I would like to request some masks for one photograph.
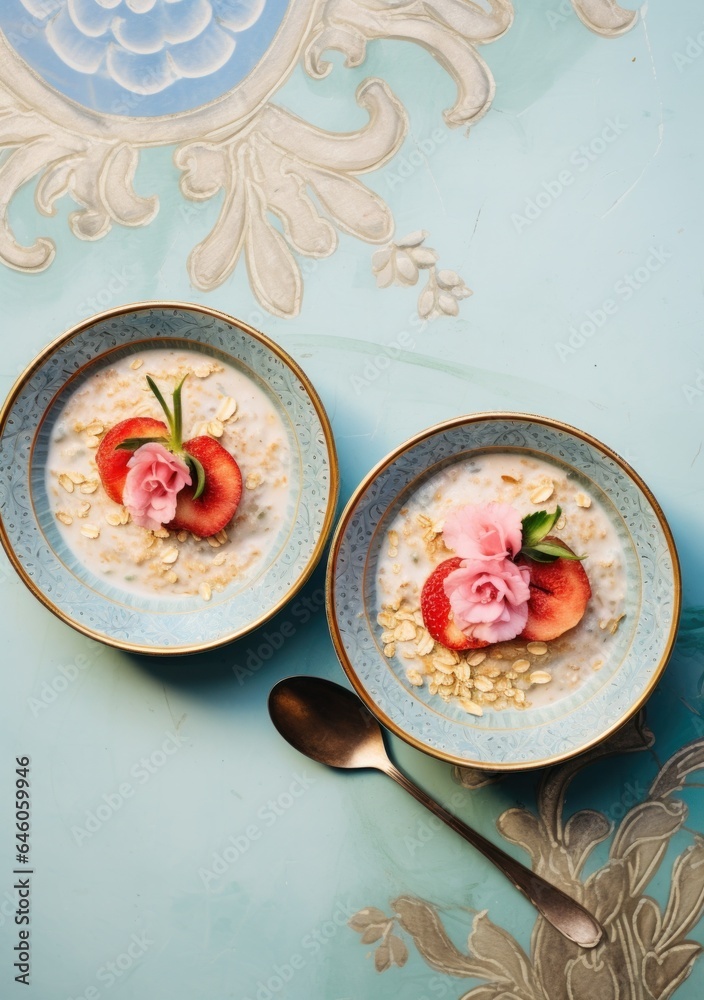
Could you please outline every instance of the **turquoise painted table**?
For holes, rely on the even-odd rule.
[[[406,2],[207,0],[6,0],[0,13],[0,212],[3,390],[54,336],[95,311],[142,299],[189,299],[233,313],[277,339],[310,374],[331,415],[340,455],[344,500],[374,461],[415,431],[458,413],[494,409],[532,410],[573,423],[600,437],[636,466],[666,509],[682,555],[685,611],[677,651],[646,712],[603,752],[544,775],[489,777],[451,769],[392,740],[399,765],[465,819],[572,891],[593,878],[614,934],[599,965],[545,934],[529,905],[486,863],[380,775],[338,775],[302,759],[274,733],[266,713],[267,692],[278,678],[300,671],[341,679],[324,619],[321,568],[298,598],[263,630],[214,654],[164,661],[124,655],[82,638],[39,607],[2,558],[3,631],[0,788],[0,976],[2,997],[32,995],[41,1000],[191,998],[374,1000],[700,998],[704,984],[704,795],[704,583],[703,474],[704,367],[701,293],[703,23],[694,0],[624,12],[610,0],[508,0]],[[16,757],[31,757],[31,986],[16,983],[18,893],[12,815]]]

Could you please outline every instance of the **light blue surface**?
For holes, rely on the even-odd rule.
[[[234,313],[279,341],[304,366],[322,396],[336,431],[345,500],[374,462],[422,427],[467,411],[516,408],[562,419],[595,435],[631,461],[654,492],[670,520],[682,559],[685,609],[679,649],[647,708],[656,746],[591,767],[570,786],[566,812],[596,807],[618,820],[631,802],[643,798],[660,762],[703,733],[704,609],[702,276],[701,269],[704,57],[685,53],[703,24],[697,3],[651,3],[633,32],[611,41],[591,35],[571,13],[550,20],[560,3],[523,0],[508,36],[481,51],[498,83],[493,109],[468,135],[446,129],[439,115],[453,100],[453,84],[427,52],[400,42],[373,42],[364,65],[346,70],[336,56],[332,76],[316,83],[297,70],[280,96],[281,103],[325,126],[351,129],[363,123],[349,84],[379,73],[410,109],[410,133],[397,159],[365,179],[393,205],[399,236],[423,226],[444,267],[456,269],[476,294],[461,305],[459,317],[422,325],[416,315],[417,288],[375,288],[368,247],[345,236],[336,255],[308,266],[302,312],[293,322],[265,315],[251,294],[243,262],[225,285],[206,295],[189,287],[183,261],[216,220],[217,205],[183,206],[169,149],[145,153],[135,181],[138,192],[160,194],[161,212],[148,228],[119,229],[91,245],[68,234],[69,199],[60,202],[55,218],[37,220],[29,188],[12,205],[10,220],[24,241],[47,232],[58,244],[56,262],[40,276],[1,270],[4,348],[0,368],[3,389],[56,334],[96,310],[146,298],[192,299]],[[116,1000],[207,997],[257,1000],[259,987],[300,954],[302,964],[274,996],[305,1000],[413,1000],[460,997],[473,983],[434,972],[413,949],[406,967],[379,974],[342,915],[410,893],[441,906],[452,938],[463,948],[473,910],[484,910],[527,949],[535,912],[505,881],[448,830],[426,833],[421,808],[380,775],[338,775],[304,761],[276,736],[266,717],[267,692],[279,677],[301,671],[341,679],[322,611],[320,570],[292,606],[255,636],[208,656],[160,662],[113,652],[81,638],[38,605],[2,557],[3,626],[1,809],[2,898],[12,885],[11,796],[15,755],[32,755],[33,987],[25,990],[10,979],[14,930],[6,916],[0,928],[1,995],[78,1000],[91,988]],[[474,792],[458,789],[448,767],[392,740],[399,766],[495,841],[497,815],[519,803],[535,810],[535,775],[516,777]],[[674,860],[704,828],[702,789],[682,793],[690,811],[646,892],[665,903]],[[513,218],[566,168],[575,180],[520,233]],[[614,315],[570,354],[558,347],[609,298],[618,303]],[[89,837],[82,834],[87,818],[126,782],[134,791]],[[610,123],[620,123],[618,136],[584,168],[572,158]],[[105,970],[142,933],[150,942],[108,988]],[[699,958],[675,998],[698,1000],[704,987],[704,959]],[[218,876],[208,876],[233,837],[243,850]],[[629,296],[620,283],[650,260],[649,278]],[[608,843],[596,849],[589,871],[606,862]],[[138,762],[156,754],[153,773]],[[688,936],[704,943],[701,922]]]

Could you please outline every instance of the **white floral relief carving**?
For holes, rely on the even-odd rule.
[[[300,308],[302,285],[300,270],[292,251],[307,257],[320,258],[328,256],[337,248],[337,229],[374,244],[385,241],[393,232],[393,219],[386,203],[355,177],[385,161],[397,150],[406,132],[406,112],[381,80],[371,80],[362,85],[357,95],[358,102],[369,111],[370,122],[366,129],[344,135],[344,155],[339,148],[341,137],[325,133],[273,105],[267,106],[248,130],[220,143],[201,141],[182,146],[176,153],[176,163],[182,171],[181,189],[185,196],[194,200],[209,199],[222,188],[226,196],[216,227],[190,255],[189,272],[193,284],[204,291],[216,287],[231,273],[244,249],[250,281],[259,300],[272,314],[294,316]],[[281,222],[283,235],[268,220],[271,214]]]
[[[599,748],[545,773],[538,792],[537,813],[525,808],[510,808],[498,818],[497,827],[505,839],[529,853],[533,869],[586,905],[606,930],[602,944],[587,952],[560,935],[541,915],[537,918],[528,955],[511,934],[490,920],[486,909],[474,917],[465,952],[452,942],[444,926],[441,907],[405,894],[391,901],[391,915],[376,907],[366,907],[352,917],[348,925],[361,936],[362,944],[375,944],[374,961],[378,973],[405,964],[408,954],[404,933],[430,967],[444,975],[483,982],[461,992],[461,1000],[668,1000],[690,974],[703,945],[688,937],[704,913],[704,838],[697,834],[674,861],[668,898],[663,908],[646,891],[666,855],[671,839],[686,827],[687,805],[677,794],[687,787],[687,778],[704,767],[704,740],[699,738],[681,748],[661,767],[644,799],[628,810],[615,831],[607,814],[586,808],[564,819],[565,799],[571,782],[582,769],[613,753],[640,751],[652,747],[653,739],[640,716]],[[583,879],[582,871],[592,851],[613,834],[606,863]],[[464,787],[479,787],[472,772]]]
[[[188,269],[194,287],[206,291],[218,287],[244,258],[253,291],[266,310],[290,318],[300,311],[303,289],[298,257],[323,258],[335,252],[340,231],[377,246],[390,243],[394,228],[392,214],[386,202],[359,178],[382,167],[400,149],[407,131],[406,110],[382,79],[366,79],[357,90],[357,100],[370,117],[367,126],[352,132],[326,132],[276,105],[274,96],[299,63],[316,80],[332,72],[326,51],[341,50],[349,67],[363,63],[367,42],[383,38],[408,40],[425,47],[456,82],[457,100],[443,113],[447,127],[472,126],[488,111],[496,89],[493,78],[477,47],[499,39],[512,26],[512,0],[305,0],[292,0],[265,56],[245,78],[217,100],[188,110],[153,118],[106,115],[70,101],[27,65],[0,31],[0,262],[24,272],[40,272],[51,264],[56,252],[53,241],[41,235],[28,247],[17,239],[7,218],[10,204],[21,187],[34,182],[36,210],[49,217],[65,194],[79,205],[68,219],[74,236],[97,241],[114,226],[145,226],[160,210],[157,196],[139,196],[132,185],[142,149],[173,145],[184,198],[202,203],[222,193],[223,202],[215,227],[190,255]],[[238,35],[263,16],[263,0],[21,0],[42,26],[53,52],[76,72],[106,77],[137,94],[159,94],[177,80],[214,74]],[[459,301],[471,292],[455,272],[435,268],[420,251],[409,255],[428,278],[418,303],[423,318],[457,314]],[[610,0],[573,0],[580,17],[593,29],[612,34],[623,12]]]
[[[379,288],[383,288],[393,284],[410,286],[417,284],[422,271],[427,275],[427,280],[418,300],[418,312],[421,319],[430,320],[442,315],[457,316],[459,309],[459,302],[473,294],[454,270],[436,268],[438,255],[435,250],[423,244],[429,233],[419,230],[376,251],[372,258],[372,268]]]
[[[146,225],[157,215],[159,205],[156,197],[143,198],[134,193],[133,182],[139,158],[139,151],[128,142],[99,140],[61,128],[43,115],[0,89],[0,140],[6,151],[0,162],[0,258],[7,265],[23,271],[41,271],[51,264],[56,252],[52,240],[41,237],[30,247],[20,245],[10,228],[7,215],[10,202],[22,186],[39,176],[35,191],[35,206],[45,217],[55,214],[57,200],[68,193],[81,208],[68,216],[73,235],[85,240],[95,240],[105,235],[115,222],[128,227]]]
[[[453,107],[444,112],[445,121],[452,128],[476,122],[489,110],[495,91],[493,76],[477,50],[477,45],[496,41],[511,27],[514,14],[512,0],[489,0],[489,11],[468,0],[400,0],[390,3],[385,0],[328,0],[321,23],[316,28],[305,52],[305,66],[312,77],[325,77],[331,70],[331,64],[323,58],[328,49],[340,50],[345,56],[347,66],[358,66],[364,61],[367,41],[380,38],[392,38],[412,41],[428,49],[453,78],[457,86],[457,99]]]

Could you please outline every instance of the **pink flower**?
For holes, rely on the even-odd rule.
[[[487,505],[468,505],[450,514],[445,521],[443,532],[443,538],[447,546],[463,559],[496,561],[516,556],[522,546],[522,524],[520,514],[511,505],[500,503],[491,503]]]
[[[467,634],[489,643],[507,641],[519,635],[527,622],[528,610],[530,572],[527,567],[518,566],[508,558],[491,561],[476,559],[465,559],[461,566],[449,574],[444,581],[445,592],[450,602],[455,622],[459,628]]]
[[[155,530],[171,521],[175,514],[178,493],[186,485],[190,485],[192,481],[187,464],[180,458],[155,441],[138,447],[127,464],[129,469],[123,492],[123,502],[137,525]]]

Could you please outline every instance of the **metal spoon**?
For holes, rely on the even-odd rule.
[[[576,901],[518,862],[446,810],[413,783],[394,766],[387,754],[380,725],[354,693],[326,679],[307,676],[295,676],[278,682],[269,695],[269,712],[275,726],[281,735],[300,752],[317,761],[339,769],[373,768],[385,773],[482,853],[527,897],[544,917],[565,937],[584,948],[594,948],[603,937],[603,929],[593,916]]]

